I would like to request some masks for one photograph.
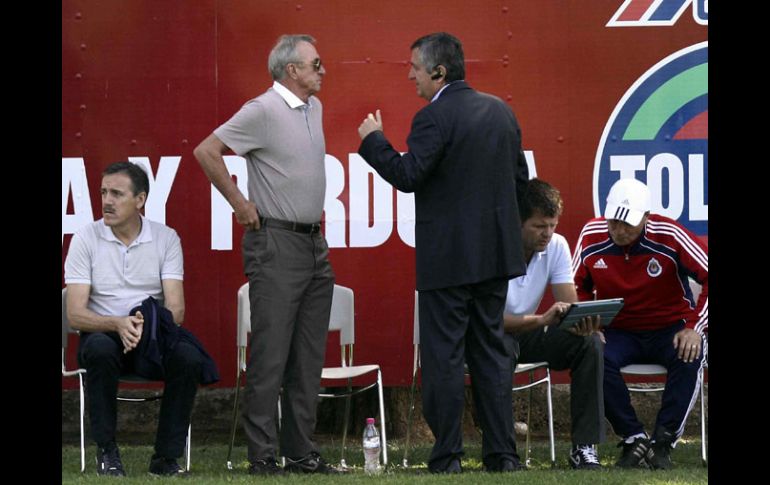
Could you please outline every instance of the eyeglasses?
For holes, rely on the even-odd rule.
[[[322,62],[320,58],[317,58],[310,63],[310,64],[316,72],[320,71],[322,67]],[[306,63],[301,62],[299,62],[294,64],[298,65],[304,65]]]

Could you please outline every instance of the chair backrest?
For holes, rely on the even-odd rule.
[[[340,331],[340,345],[352,345],[355,339],[354,322],[354,294],[352,289],[335,284],[329,323],[329,331]],[[237,343],[239,347],[246,347],[248,343],[248,335],[251,329],[250,316],[249,283],[245,283],[239,288],[237,298]]]
[[[250,318],[249,287],[249,283],[247,282],[240,287],[237,294],[237,346],[245,348],[248,343],[248,335],[251,329]]]
[[[330,315],[329,327],[329,331],[340,331],[340,345],[342,346],[354,344],[355,338],[354,303],[354,294],[352,289],[335,284]]]

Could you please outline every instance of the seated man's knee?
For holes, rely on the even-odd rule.
[[[596,332],[584,338],[583,344],[586,352],[591,354],[599,358],[603,358],[604,352],[604,344],[601,339],[598,333]]]
[[[612,347],[608,346],[604,346],[603,351],[603,358],[605,369],[620,369],[624,364],[625,359],[621,352],[614,352]]]
[[[199,372],[203,363],[204,358],[200,350],[193,345],[186,342],[180,342],[174,347],[174,351],[167,356],[167,360],[165,364],[167,368],[181,369],[188,370],[191,372]]]
[[[120,359],[121,346],[111,337],[103,333],[94,333],[89,335],[83,343],[81,349],[81,364],[87,366],[98,365],[105,362],[112,362]]]

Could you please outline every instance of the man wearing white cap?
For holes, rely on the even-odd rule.
[[[671,468],[670,451],[683,433],[686,420],[698,392],[698,379],[707,350],[708,304],[708,250],[705,244],[677,222],[667,217],[650,213],[650,194],[646,185],[636,179],[621,179],[611,187],[603,217],[590,220],[581,232],[573,258],[573,269],[579,300],[585,300],[621,297],[625,299],[624,307],[605,331],[606,344],[604,354],[604,389],[605,413],[616,434],[622,437],[623,454],[615,466],[634,467]],[[668,371],[667,381],[652,437],[646,434],[631,405],[629,392],[618,369],[633,363],[652,363],[665,366]],[[702,291],[696,303],[689,286],[688,277],[702,284]]]

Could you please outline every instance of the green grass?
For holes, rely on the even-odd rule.
[[[193,444],[191,475],[185,481],[199,484],[242,483],[279,484],[310,483],[324,485],[343,485],[349,483],[418,484],[482,484],[486,485],[507,484],[524,481],[529,485],[552,484],[567,485],[588,483],[592,485],[614,484],[675,485],[703,484],[708,482],[708,469],[700,463],[700,440],[681,441],[671,455],[676,468],[668,471],[626,470],[615,469],[612,465],[617,458],[619,449],[611,443],[600,446],[600,458],[605,470],[593,472],[571,470],[566,459],[569,448],[568,442],[557,442],[557,466],[552,468],[548,460],[548,443],[540,441],[533,443],[531,464],[528,471],[513,475],[481,472],[480,445],[476,443],[466,443],[466,452],[463,462],[465,474],[452,476],[428,474],[425,463],[430,451],[430,445],[423,444],[411,449],[409,456],[410,466],[407,470],[400,466],[403,455],[402,441],[389,442],[389,467],[378,477],[366,476],[363,471],[363,457],[359,446],[351,445],[346,456],[350,471],[342,476],[320,476],[316,475],[254,478],[247,474],[246,451],[244,445],[234,449],[235,470],[229,471],[225,465],[228,446],[220,444]],[[62,484],[96,484],[111,483],[111,480],[96,476],[94,461],[95,448],[90,445],[86,451],[86,472],[81,474],[79,468],[80,463],[79,448],[75,446],[62,446]],[[163,483],[177,480],[156,478],[146,473],[152,446],[124,446],[120,450],[128,476],[119,483]],[[325,445],[320,449],[327,461],[336,464],[340,457],[339,446]]]

